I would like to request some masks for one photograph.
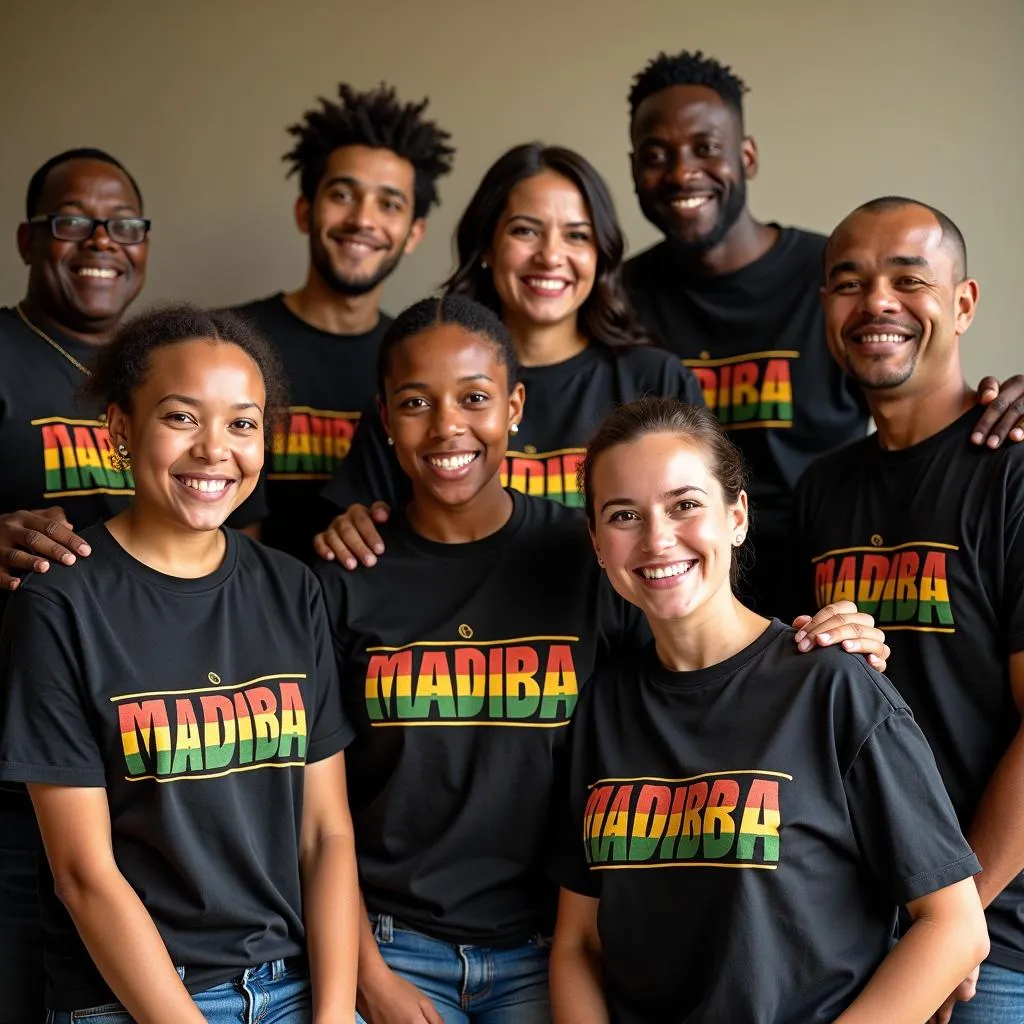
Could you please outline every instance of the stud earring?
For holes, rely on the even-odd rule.
[[[110,454],[111,469],[115,472],[123,473],[131,470],[131,456],[125,444],[120,442]]]
[[[387,438],[387,444],[392,447],[394,446],[394,442],[393,438],[389,435]]]
[[[737,547],[741,546],[744,542],[745,538],[745,534],[737,534],[734,540],[733,544]]]
[[[597,559],[597,560],[599,567],[604,568],[605,564],[602,557],[598,554]]]
[[[519,427],[518,423],[514,422],[509,426],[509,434],[516,435],[519,431]]]
[[[484,257],[480,262],[480,268],[483,269],[487,269],[488,265],[487,261]]]

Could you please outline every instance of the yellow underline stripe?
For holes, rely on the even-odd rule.
[[[306,673],[279,673],[254,678],[246,681],[234,684],[220,685],[191,689],[150,691],[112,696],[109,700],[113,703],[120,701],[148,697],[161,697],[186,695],[209,692],[220,692],[238,689],[266,681],[278,679],[295,680],[307,678]]]
[[[887,547],[883,546],[877,547],[869,545],[844,548],[827,551],[811,559],[812,564],[830,556],[855,553],[883,553],[901,550],[912,547],[920,547],[953,551],[959,551],[958,545],[927,541],[910,541],[897,545]]]
[[[544,641],[579,642],[579,636],[528,636],[506,639],[501,639],[482,641],[429,641],[415,642],[399,647],[379,646],[366,648],[367,653],[386,652],[396,652],[417,647],[474,647],[518,644],[527,642]]]

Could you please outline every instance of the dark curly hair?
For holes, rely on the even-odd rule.
[[[245,318],[224,310],[205,310],[190,304],[170,304],[150,308],[121,326],[110,343],[101,349],[92,372],[83,389],[86,396],[104,405],[115,404],[130,413],[133,393],[145,380],[150,369],[152,352],[160,348],[195,339],[229,342],[238,346],[255,362],[260,371],[266,392],[265,435],[268,447],[273,434],[273,427],[285,414],[287,406],[287,390],[283,371],[277,354],[252,323]]]
[[[319,97],[320,108],[307,111],[300,122],[286,129],[297,140],[295,146],[282,158],[291,165],[288,175],[299,174],[300,190],[307,200],[313,200],[332,152],[339,148],[356,145],[386,149],[409,161],[415,169],[414,202],[414,219],[425,217],[432,206],[439,202],[436,180],[451,171],[454,148],[448,145],[450,134],[422,116],[429,102],[427,98],[418,103],[401,104],[395,90],[384,83],[370,91],[358,92],[345,82],[338,85],[339,103]]]
[[[464,296],[450,294],[437,298],[422,299],[403,311],[389,327],[380,345],[378,356],[378,388],[381,401],[385,395],[385,380],[389,372],[393,352],[401,344],[416,335],[443,324],[456,325],[490,343],[495,350],[499,362],[507,368],[509,392],[513,389],[518,379],[518,363],[509,331],[493,311],[480,303]]]
[[[643,70],[635,75],[628,99],[632,121],[641,103],[650,96],[666,88],[677,85],[698,85],[713,89],[736,114],[742,130],[743,122],[743,94],[749,91],[744,81],[733,73],[731,67],[705,55],[699,50],[693,52],[684,50],[672,56],[663,52],[649,62]]]
[[[133,176],[121,162],[105,151],[95,148],[81,147],[64,151],[50,158],[34,172],[28,184],[26,196],[26,216],[28,220],[38,213],[38,204],[48,175],[54,168],[72,160],[85,159],[106,163],[120,170],[129,181],[139,201],[139,209],[142,210],[142,194]]]
[[[747,485],[747,471],[742,454],[723,429],[714,414],[704,406],[685,404],[672,397],[648,396],[618,407],[606,418],[588,444],[585,457],[577,468],[577,485],[584,498],[585,512],[592,530],[596,522],[593,489],[594,468],[601,455],[611,449],[632,443],[649,434],[656,433],[674,434],[701,447],[709,459],[711,472],[721,487],[726,505],[734,505]],[[744,568],[746,543],[734,551],[730,567],[730,581],[735,588]]]
[[[513,188],[520,182],[549,169],[572,182],[582,195],[592,219],[598,259],[595,284],[579,311],[579,325],[584,337],[613,349],[620,349],[650,342],[636,316],[620,279],[625,243],[608,187],[598,172],[583,156],[569,149],[534,142],[517,146],[505,153],[488,169],[459,222],[456,233],[458,266],[443,287],[452,294],[467,296],[487,306],[500,315],[502,308],[490,268],[482,266],[484,255],[491,247],[497,225]]]

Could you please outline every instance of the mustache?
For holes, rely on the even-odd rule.
[[[356,230],[341,230],[328,232],[328,237],[337,241],[354,241],[364,243],[376,249],[389,249],[389,246],[381,242],[381,240],[374,235]]]

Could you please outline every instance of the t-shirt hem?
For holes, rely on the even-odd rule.
[[[993,944],[991,948],[990,953],[985,962],[1010,970],[1024,973],[1024,952],[1014,950]]]
[[[106,773],[102,770],[74,768],[50,765],[43,766],[26,764],[15,762],[1,761],[0,766],[0,780],[10,782],[33,783],[94,788],[107,786]]]
[[[897,895],[899,902],[903,903],[911,901],[968,878],[981,872],[981,866],[976,856],[972,853],[938,868],[921,872],[903,881]]]
[[[334,732],[329,736],[309,745],[306,757],[306,763],[308,764],[323,760],[347,748],[355,738],[355,729],[350,725],[345,725]]]

